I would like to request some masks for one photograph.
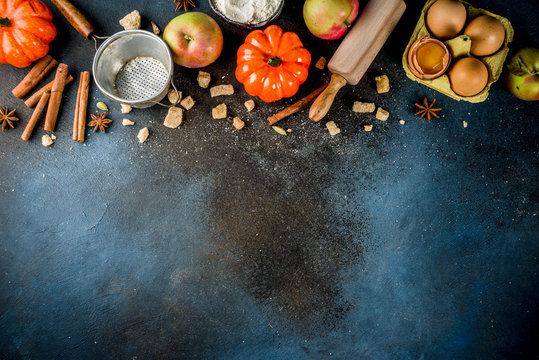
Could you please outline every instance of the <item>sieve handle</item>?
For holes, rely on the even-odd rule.
[[[51,0],[52,3],[59,9],[62,14],[81,35],[88,39],[90,35],[94,32],[94,27],[82,13],[68,0]]]

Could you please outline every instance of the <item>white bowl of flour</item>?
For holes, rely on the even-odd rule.
[[[264,26],[277,18],[280,14],[284,4],[284,0],[210,0],[209,2],[214,12],[229,22],[246,28],[255,28]]]

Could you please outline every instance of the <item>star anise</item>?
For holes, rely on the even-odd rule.
[[[0,107],[0,116],[1,130],[3,131],[7,128],[8,124],[11,128],[14,128],[13,122],[18,121],[20,119],[15,116],[13,116],[16,110],[15,109],[10,112],[8,108],[3,109],[5,108]]]
[[[92,127],[93,125],[94,129],[94,134],[98,129],[103,133],[105,133],[108,126],[108,124],[112,122],[112,120],[106,118],[107,113],[105,112],[100,115],[97,115],[91,114],[91,116],[93,120],[88,123],[88,126]]]
[[[187,11],[189,6],[195,7],[196,6],[193,0],[174,0],[176,3],[176,7],[175,11],[177,11],[183,7],[185,12],[186,11]]]
[[[429,103],[426,97],[425,97],[423,101],[423,105],[416,103],[414,105],[420,109],[419,111],[414,114],[416,115],[420,115],[420,119],[422,119],[426,116],[428,121],[430,122],[432,118],[432,117],[439,118],[439,115],[435,113],[442,110],[441,108],[433,108],[433,106],[436,101],[436,99],[432,99],[434,100],[429,104]]]

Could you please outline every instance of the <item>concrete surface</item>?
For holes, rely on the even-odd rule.
[[[312,123],[303,111],[278,124],[293,131],[286,137],[276,134],[264,119],[320,86],[331,74],[314,68],[297,97],[266,105],[256,98],[257,108],[248,114],[242,104],[249,97],[234,77],[235,51],[249,32],[218,20],[226,37],[225,49],[218,62],[205,69],[213,75],[213,84],[233,83],[237,95],[214,99],[196,85],[197,71],[176,67],[175,80],[181,90],[197,101],[178,130],[162,127],[166,109],[158,106],[124,115],[92,85],[89,112],[96,113],[96,101],[107,102],[113,122],[107,134],[89,132],[84,146],[70,140],[77,83],[68,86],[56,132],[57,141],[50,149],[41,146],[42,126],[38,126],[29,144],[19,139],[31,112],[9,92],[28,70],[2,65],[1,104],[14,108],[23,120],[13,129],[0,134],[0,359],[9,359],[417,359],[529,359],[537,357],[538,331],[538,104],[515,100],[500,81],[493,86],[489,99],[481,104],[460,103],[407,79],[399,61],[423,3],[408,1],[408,9],[397,29],[358,86],[343,88],[326,120],[335,120],[343,133],[330,138],[324,123]],[[110,35],[122,29],[116,21],[135,8],[143,14],[143,27],[150,30],[150,19],[163,28],[175,15],[173,1],[72,1],[90,17],[100,35]],[[516,2],[477,0],[473,3],[510,18],[517,32],[511,55],[522,46],[538,46],[537,2],[531,0]],[[95,45],[83,38],[53,9],[59,34],[50,52],[77,73],[90,69]],[[302,1],[287,0],[282,16],[274,23],[299,34],[315,61],[321,56],[330,58],[339,41],[320,41],[308,33],[301,17]],[[386,123],[351,111],[353,100],[374,101],[392,114]],[[425,97],[436,98],[443,116],[429,123],[414,116],[414,103]],[[238,133],[228,121],[210,119],[211,107],[227,102],[231,113],[246,120],[247,127]],[[374,76],[388,73],[392,88],[390,94],[376,95]],[[150,127],[149,141],[139,145],[135,135],[144,126]],[[205,1],[198,1],[198,10],[214,15]],[[121,118],[133,119],[135,127],[122,127]],[[373,132],[363,132],[363,124],[374,124]]]

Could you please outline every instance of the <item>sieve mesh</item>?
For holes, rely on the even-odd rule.
[[[152,57],[137,57],[128,61],[117,74],[115,84],[117,90],[120,97],[126,100],[133,101],[151,98],[159,95],[168,82],[168,78],[169,74],[162,62]]]

